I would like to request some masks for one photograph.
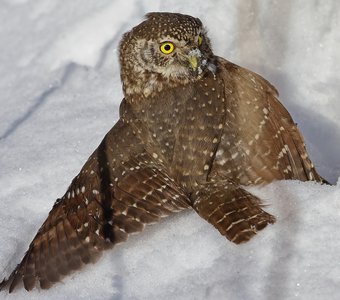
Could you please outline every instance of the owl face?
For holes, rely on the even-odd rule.
[[[140,24],[124,35],[123,39],[120,46],[120,55],[121,69],[123,84],[129,82],[130,89],[135,85],[135,90],[137,90],[136,82],[140,86],[145,84],[149,89],[153,82],[158,81],[158,87],[160,87],[159,82],[180,83],[185,83],[196,80],[202,77],[207,70],[214,71],[213,55],[208,37],[204,28],[200,20],[196,18],[186,15],[170,13],[149,13],[145,21]]]
[[[136,48],[135,59],[136,63],[143,73],[144,70],[158,74],[167,79],[171,78],[174,79],[194,79],[200,76],[207,67],[210,54],[209,47],[207,50],[207,40],[203,30],[198,30],[188,39],[181,39],[171,35],[163,35],[158,38],[140,39],[136,42]]]

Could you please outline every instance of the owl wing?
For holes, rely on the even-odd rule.
[[[230,146],[221,146],[227,151],[229,151],[231,156],[236,153],[240,154],[235,159],[235,165],[243,165],[248,168],[242,174],[238,174],[242,184],[252,184],[257,183],[270,182],[275,179],[290,179],[323,181],[316,171],[311,161],[308,156],[303,137],[289,113],[279,101],[276,89],[267,81],[259,75],[244,68],[242,68],[223,59],[219,58],[218,60],[225,86],[226,94],[230,107],[236,107],[236,122],[238,130],[236,133],[238,140],[234,145]]]
[[[263,210],[260,199],[243,189],[241,185],[256,184],[270,182],[276,179],[287,179],[312,180],[323,181],[317,173],[308,156],[302,136],[290,115],[277,98],[278,94],[274,87],[259,75],[231,63],[218,57],[218,73],[215,75],[223,80],[226,116],[222,134],[206,184],[201,186],[194,194],[194,209],[205,219],[219,230],[221,234],[236,243],[245,242],[269,224],[275,222],[275,218]]]
[[[90,262],[95,262],[103,250],[126,240],[130,234],[142,231],[145,225],[157,222],[160,218],[189,207],[188,200],[181,190],[168,175],[163,166],[147,153],[142,151],[138,141],[132,141],[133,147],[138,151],[133,157],[124,143],[122,136],[126,137],[130,132],[126,127],[118,122],[89,159],[79,174],[72,182],[64,196],[57,200],[47,219],[42,225],[21,262],[7,279],[0,284],[0,290],[8,287],[10,293],[22,281],[26,290],[32,290],[38,281],[43,289],[48,288],[64,276]],[[112,144],[115,139],[120,139],[120,143]],[[117,157],[123,157],[118,164]]]

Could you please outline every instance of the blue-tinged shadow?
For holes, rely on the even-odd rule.
[[[77,66],[75,63],[69,63],[65,68],[63,75],[59,83],[55,85],[50,87],[46,90],[41,93],[41,94],[32,105],[28,109],[23,115],[14,120],[0,137],[0,140],[5,139],[11,135],[24,123],[44,104],[46,103],[50,95],[52,95],[56,90],[60,89],[74,72]]]

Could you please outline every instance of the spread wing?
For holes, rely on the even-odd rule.
[[[103,250],[126,240],[130,234],[142,231],[145,225],[157,222],[161,218],[188,207],[188,200],[181,190],[168,175],[162,164],[143,150],[140,141],[122,138],[131,135],[130,129],[118,122],[114,128],[109,132],[98,148],[89,159],[79,174],[73,181],[64,196],[56,202],[48,217],[39,230],[22,260],[9,277],[0,284],[0,290],[8,288],[11,293],[15,287],[22,283],[27,291],[34,288],[38,282],[43,289],[48,288],[64,276],[90,262],[95,262]],[[136,155],[132,155],[129,151],[135,151]]]
[[[216,171],[221,175],[227,167],[222,163],[227,154],[234,159],[231,166],[227,161],[229,177],[239,179],[241,184],[254,184],[270,182],[276,179],[290,179],[323,181],[316,171],[308,156],[302,135],[288,112],[277,98],[278,94],[275,88],[267,81],[257,74],[233,64],[219,57],[218,64],[225,86],[225,94],[227,101],[227,105],[230,109],[220,147],[221,151],[216,154]],[[230,137],[235,138],[232,142]],[[223,154],[219,158],[219,153]],[[241,171],[238,167],[242,166]]]

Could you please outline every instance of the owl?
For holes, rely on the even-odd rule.
[[[64,276],[86,264],[97,260],[102,251],[126,240],[130,234],[141,232],[146,225],[155,223],[170,214],[191,208],[229,240],[237,244],[248,241],[261,229],[275,222],[275,217],[265,211],[260,199],[246,190],[245,186],[268,183],[275,180],[288,179],[324,181],[318,174],[308,156],[302,136],[287,110],[279,101],[276,89],[267,81],[257,74],[234,64],[214,54],[205,29],[198,18],[176,13],[149,13],[143,22],[124,35],[120,44],[120,63],[124,97],[120,106],[120,117],[71,183],[65,194],[56,201],[46,220],[35,236],[22,260],[9,277],[0,284],[0,289],[8,289],[10,293],[18,286],[23,285],[26,290],[32,290],[38,283],[42,289],[48,288]]]

